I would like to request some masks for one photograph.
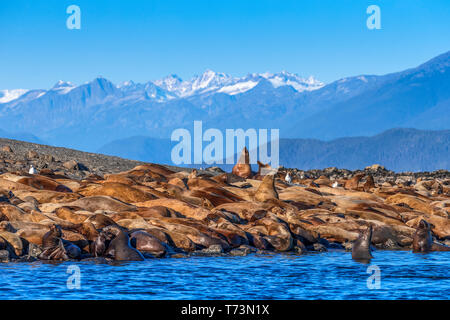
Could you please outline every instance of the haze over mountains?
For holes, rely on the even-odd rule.
[[[5,132],[20,132],[53,145],[69,147],[93,152],[114,140],[138,137],[168,140],[173,130],[179,128],[192,129],[194,120],[202,120],[204,128],[232,129],[243,128],[279,128],[281,138],[310,138],[324,140],[356,136],[372,136],[393,128],[415,128],[427,130],[450,130],[450,51],[415,68],[382,76],[364,75],[341,79],[326,85],[313,77],[303,78],[290,72],[253,74],[238,78],[209,70],[201,75],[186,81],[174,75],[158,80],[140,84],[129,81],[116,85],[104,78],[97,78],[87,83],[77,86],[69,82],[60,81],[51,89],[23,90],[0,90],[0,128]]]
[[[392,171],[432,171],[441,169],[450,170],[450,130],[428,131],[413,129],[392,129],[371,137],[357,137],[341,138],[330,141],[324,141],[313,139],[280,139],[280,164],[289,168],[300,168],[305,170],[332,167],[344,168],[351,170],[362,169],[375,163],[382,164]],[[113,155],[143,161],[151,161],[166,164],[173,164],[170,159],[171,149],[179,142],[172,142],[168,139],[157,139],[145,137],[133,137],[108,143],[97,151],[109,155]],[[226,165],[217,165],[229,171],[232,166]],[[253,166],[255,171],[258,166]],[[226,154],[225,149],[222,154]]]

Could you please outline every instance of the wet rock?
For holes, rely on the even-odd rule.
[[[5,262],[10,262],[10,255],[8,250],[0,250],[0,262],[7,263]]]
[[[239,247],[231,250],[229,253],[233,256],[245,256],[251,253],[255,253],[256,252],[256,248],[252,248],[252,247],[245,245],[243,245]]]
[[[218,245],[212,245],[200,251],[202,252],[200,253],[212,255],[220,254],[224,253],[222,246]]]
[[[28,250],[28,256],[32,258],[38,258],[42,251],[41,247],[33,243],[29,243]]]
[[[352,251],[352,248],[353,246],[351,242],[345,242],[342,244],[345,250],[345,251],[350,252]]]
[[[320,243],[315,243],[312,245],[307,247],[309,250],[319,252],[324,252],[328,251],[326,246]]]
[[[300,246],[295,246],[293,250],[296,254],[301,255],[306,253],[307,251],[306,247],[302,246],[304,247]]]

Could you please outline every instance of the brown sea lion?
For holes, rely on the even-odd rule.
[[[346,181],[344,186],[346,190],[347,189],[352,190],[356,190],[358,187],[359,182],[364,176],[364,174],[362,173],[358,173],[350,179]]]
[[[68,206],[74,206],[82,208],[87,211],[94,212],[98,210],[114,211],[118,212],[123,211],[136,211],[136,207],[132,205],[123,202],[108,196],[88,196],[90,197],[85,197],[72,202]]]
[[[365,192],[369,192],[372,188],[375,188],[375,184],[374,179],[372,175],[368,175],[366,179],[366,181],[363,185],[363,189]]]
[[[419,224],[417,229],[413,236],[413,253],[425,253],[433,251],[450,251],[450,247],[440,244],[433,242],[433,238],[431,232],[431,228],[430,224],[426,221],[422,219]]]
[[[61,238],[62,234],[61,227],[57,225],[52,225],[47,233],[43,236],[42,242],[43,252],[39,255],[39,259],[44,260],[69,260],[69,257],[65,250],[63,242]]]
[[[157,198],[150,193],[141,190],[132,186],[120,183],[114,182],[104,182],[104,183],[90,190],[80,190],[79,193],[85,196],[109,196],[119,200],[126,203],[142,202],[150,200]]]
[[[129,236],[124,230],[117,226],[109,226],[103,229],[103,231],[110,235],[114,236],[107,248],[105,255],[112,258],[117,261],[142,261],[145,259],[140,252],[131,246]]]
[[[166,255],[167,249],[165,245],[155,237],[148,233],[144,231],[136,231],[130,234],[130,242],[132,246],[141,252],[148,253],[156,257],[162,257]]]
[[[71,193],[72,191],[71,189],[47,177],[36,175],[34,175],[30,177],[24,177],[16,182],[21,183],[30,186],[39,190],[46,190],[60,192],[66,192]]]
[[[279,199],[278,193],[277,193],[274,182],[275,180],[274,175],[267,175],[263,178],[262,182],[255,193],[254,197],[256,201],[263,202],[270,200],[277,199]]]
[[[116,225],[116,222],[112,219],[104,214],[102,214],[98,213],[100,214],[95,214],[86,219],[85,222],[89,222],[93,224],[94,225],[96,229],[102,229],[108,226],[112,225]]]
[[[245,146],[238,161],[234,167],[232,169],[232,173],[238,176],[246,179],[251,177],[252,173],[250,163],[249,157],[249,153],[246,147]]]
[[[366,230],[361,233],[357,240],[353,243],[352,250],[352,259],[357,260],[365,261],[372,259],[373,257],[371,253],[371,249],[372,233],[373,229],[371,224]]]
[[[104,255],[109,244],[112,238],[112,235],[106,232],[100,232],[93,242],[91,243],[90,248],[90,253],[95,257],[99,257],[104,256]]]

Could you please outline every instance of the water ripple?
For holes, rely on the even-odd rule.
[[[369,289],[367,285],[369,264],[363,264],[352,261],[349,253],[341,252],[332,252],[299,256],[286,254],[266,255],[252,255],[244,257],[195,257],[176,259],[155,259],[142,262],[132,262],[112,264],[97,264],[92,262],[68,263],[18,263],[0,264],[0,299],[253,299],[450,299],[450,275],[448,269],[450,254],[445,252],[419,255],[404,251],[377,251],[371,265],[379,266],[381,273],[380,289]],[[75,264],[81,269],[80,289],[68,289],[67,284],[68,276],[67,267]]]

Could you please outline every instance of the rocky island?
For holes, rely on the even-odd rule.
[[[332,250],[352,250],[353,243],[370,230],[370,243],[377,249],[427,251],[447,251],[450,240],[450,171],[395,173],[379,165],[375,165],[356,171],[333,168],[309,171],[281,168],[271,174],[262,174],[269,167],[260,163],[258,172],[253,172],[247,163],[238,163],[230,174],[216,167],[201,170],[181,168],[129,160],[108,156],[5,139],[0,139],[0,261],[81,260],[120,261],[195,255],[244,255],[254,252],[291,252],[296,254]]]

